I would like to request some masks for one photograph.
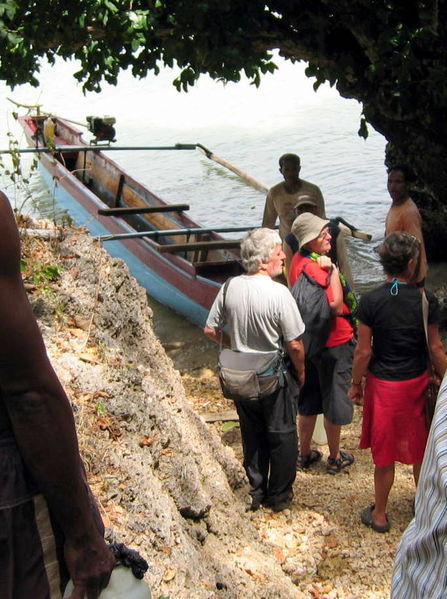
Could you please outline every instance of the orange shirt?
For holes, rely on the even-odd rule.
[[[297,252],[293,257],[290,267],[289,280],[291,288],[299,277],[305,265],[310,264],[306,268],[306,272],[320,284],[325,285],[327,280],[327,271],[323,269],[313,260]],[[354,330],[349,320],[342,316],[335,316],[332,320],[330,333],[326,343],[326,347],[332,347],[340,345],[349,341],[354,335]],[[333,302],[333,295],[331,287],[327,287],[326,292],[327,298],[329,302]],[[349,309],[345,302],[343,302],[343,314],[349,314]]]

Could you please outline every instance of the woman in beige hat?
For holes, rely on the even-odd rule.
[[[300,393],[298,426],[300,445],[300,452],[298,460],[298,469],[306,470],[315,462],[321,459],[321,452],[311,448],[311,442],[318,413],[324,413],[324,422],[329,448],[327,472],[335,475],[353,463],[354,457],[346,451],[340,449],[341,426],[351,422],[353,413],[352,403],[347,395],[350,384],[353,353],[355,343],[351,309],[355,303],[353,298],[344,293],[344,284],[337,267],[327,255],[331,248],[331,235],[328,227],[329,221],[310,213],[303,213],[295,219],[292,229],[300,244],[300,251],[294,255],[290,266],[289,283],[291,288],[304,272],[323,287],[328,279],[328,272],[332,269],[329,284],[325,291],[331,314],[330,330],[321,350],[315,355],[309,356],[306,362],[306,381]]]

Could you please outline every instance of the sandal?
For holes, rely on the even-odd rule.
[[[343,450],[340,450],[340,457],[337,459],[329,457],[327,463],[327,473],[332,474],[337,474],[341,472],[345,468],[351,465],[354,461],[354,456],[351,454]]]
[[[299,455],[297,461],[297,470],[302,471],[308,470],[312,464],[316,463],[321,460],[323,454],[319,451],[311,448],[311,451],[307,456]]]
[[[375,531],[379,533],[385,533],[389,531],[391,527],[390,523],[387,516],[387,522],[382,525],[375,524],[372,517],[372,512],[375,507],[374,503],[373,505],[367,507],[362,510],[361,515],[361,520],[363,524],[371,528]]]

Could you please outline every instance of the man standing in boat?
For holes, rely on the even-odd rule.
[[[259,394],[249,399],[236,399],[235,403],[240,422],[244,456],[244,465],[250,484],[251,505],[249,509],[256,510],[263,504],[276,512],[282,511],[289,506],[293,496],[292,486],[296,476],[296,464],[298,451],[296,421],[299,388],[304,384],[304,347],[301,338],[304,331],[304,326],[295,301],[286,286],[272,280],[282,272],[284,256],[281,240],[277,232],[264,228],[251,231],[244,239],[241,245],[242,264],[248,273],[232,278],[219,292],[209,314],[204,331],[210,338],[219,344],[224,327],[228,326],[228,336],[223,332],[223,341],[239,354],[241,363],[249,356],[263,356],[287,351],[292,364],[289,368],[282,366],[283,378],[281,386],[265,396]]]
[[[405,165],[397,165],[388,170],[387,188],[392,200],[392,204],[387,215],[385,225],[385,236],[397,231],[405,232],[410,234],[417,238],[421,245],[421,251],[418,264],[414,276],[414,282],[423,287],[428,268],[422,229],[422,219],[419,211],[416,205],[410,196],[408,187],[414,180],[414,176],[411,170]]]
[[[279,216],[279,233],[282,240],[290,233],[292,224],[296,216],[294,210],[299,201],[302,196],[311,196],[316,206],[316,215],[325,219],[325,210],[324,199],[321,191],[317,185],[299,178],[301,168],[299,155],[288,153],[283,155],[279,159],[279,169],[284,179],[284,181],[273,186],[268,192],[265,204],[262,223],[262,227],[273,228]]]
[[[24,289],[20,271],[20,244],[15,220],[7,197],[0,192],[0,487],[0,599],[45,599],[61,597],[69,576],[74,582],[73,599],[96,599],[107,584],[115,561],[103,538],[103,524],[87,483],[79,452],[72,410],[68,399],[48,359],[42,337]]]

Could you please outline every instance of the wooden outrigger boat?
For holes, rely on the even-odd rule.
[[[44,126],[46,115],[18,117],[29,144],[38,153],[40,169],[47,185],[52,191],[56,200],[67,210],[76,224],[87,227],[92,235],[108,241],[106,248],[111,254],[124,260],[136,278],[156,300],[183,315],[197,325],[203,326],[212,303],[222,283],[229,277],[240,273],[239,252],[240,241],[223,238],[219,233],[229,231],[246,231],[251,227],[202,228],[187,216],[188,204],[167,204],[128,174],[96,146],[90,146],[82,137],[81,133],[67,121],[54,117],[54,152],[45,151]],[[171,149],[193,149],[195,146],[178,146]]]

